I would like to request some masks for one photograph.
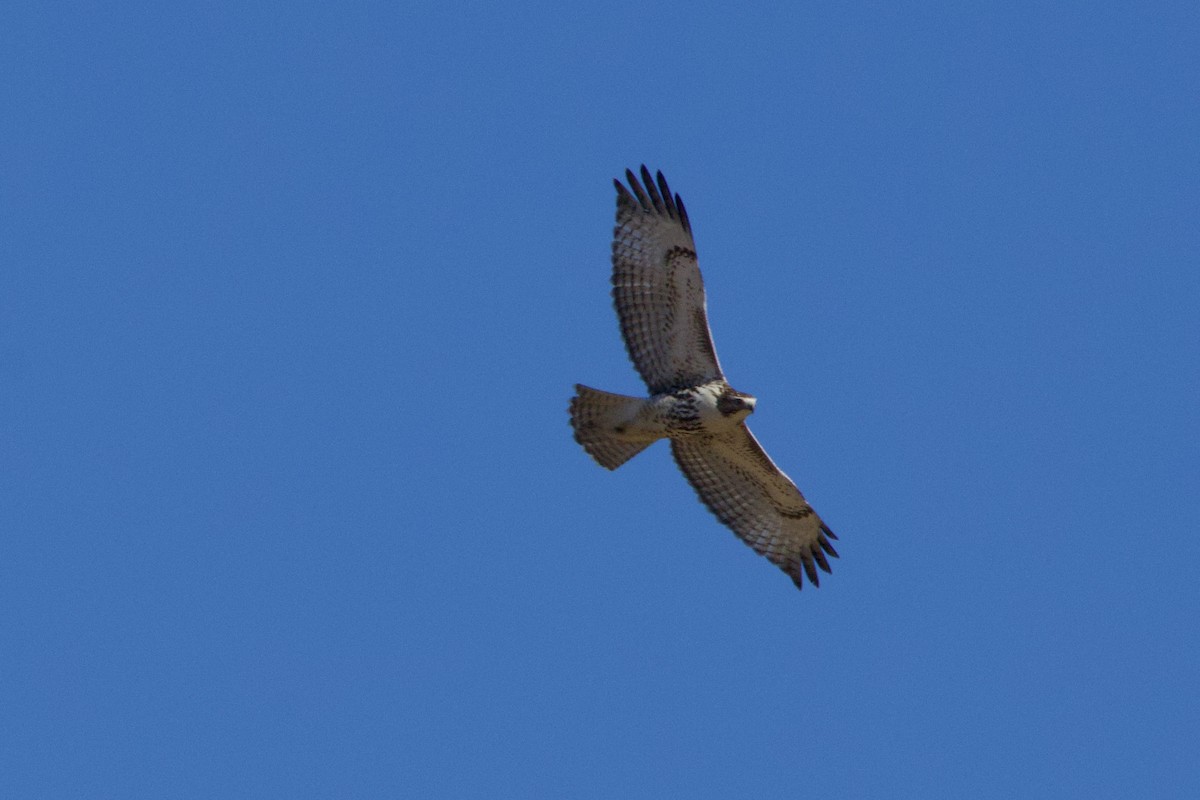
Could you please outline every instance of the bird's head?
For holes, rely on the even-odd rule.
[[[756,398],[748,394],[738,392],[732,389],[728,389],[717,399],[717,409],[725,417],[740,420],[744,419],[753,412],[756,404]]]

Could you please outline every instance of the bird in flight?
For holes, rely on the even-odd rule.
[[[682,199],[671,192],[661,172],[654,179],[643,164],[640,179],[627,169],[628,187],[616,179],[617,209],[612,250],[612,293],[628,355],[650,391],[648,399],[615,394],[578,384],[569,411],[575,439],[598,464],[612,471],[660,438],[669,438],[674,459],[706,507],[748,545],[783,570],[802,589],[804,577],[819,586],[817,568],[831,572],[826,555],[838,557],[829,540],[837,538],[816,513],[790,478],[776,466],[744,423],[757,404],[754,397],[731,388],[718,361],[707,320],[706,299],[690,223]]]

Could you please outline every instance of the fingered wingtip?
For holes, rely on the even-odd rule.
[[[645,211],[653,211],[679,221],[686,232],[691,232],[690,221],[682,199],[679,195],[672,192],[662,171],[658,170],[653,175],[646,165],[642,164],[636,174],[632,169],[625,169],[627,186],[618,179],[614,179],[614,184],[617,190],[619,203],[637,201]]]

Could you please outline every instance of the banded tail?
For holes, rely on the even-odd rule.
[[[574,438],[594,460],[609,470],[614,470],[653,443],[655,439],[627,439],[622,436],[625,427],[631,423],[646,403],[645,399],[600,391],[577,383],[576,388],[577,394],[570,401],[570,422],[575,432]]]

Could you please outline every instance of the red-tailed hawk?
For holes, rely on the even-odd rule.
[[[671,193],[661,171],[654,182],[646,166],[640,168],[644,187],[631,170],[626,172],[629,188],[616,180],[617,210],[613,246],[613,296],[628,354],[652,395],[647,399],[607,393],[578,384],[569,407],[575,438],[600,465],[613,470],[660,438],[670,439],[673,456],[703,503],[748,545],[785,571],[801,589],[805,574],[814,586],[819,584],[817,568],[830,572],[826,555],[838,556],[828,539],[837,538],[813,510],[793,482],[772,461],[744,423],[756,405],[755,397],[731,389],[719,364],[707,322],[705,294],[688,216],[681,198]]]

